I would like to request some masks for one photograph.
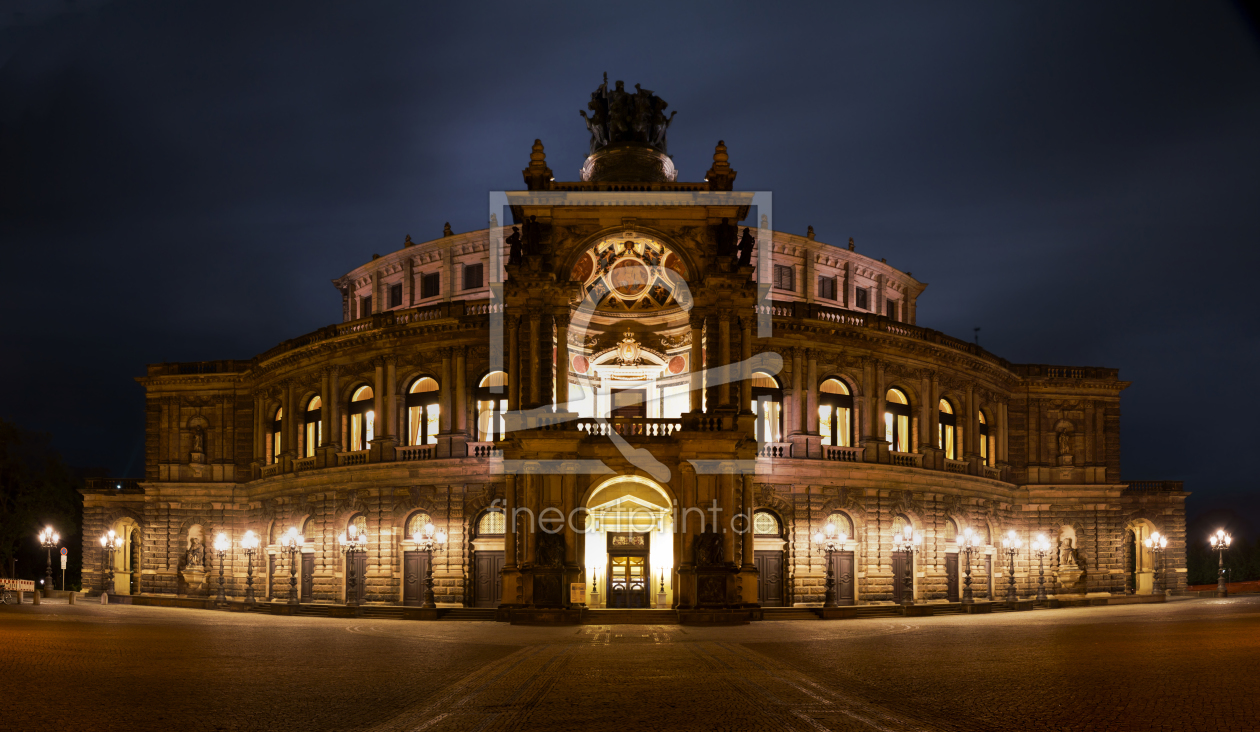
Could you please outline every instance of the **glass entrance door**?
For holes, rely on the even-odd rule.
[[[611,555],[609,559],[608,586],[608,608],[649,608],[649,578],[647,574],[646,556]]]

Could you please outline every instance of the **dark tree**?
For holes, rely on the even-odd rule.
[[[28,431],[0,419],[0,570],[6,575],[11,574],[14,560],[19,560],[16,573],[20,578],[37,579],[43,576],[46,563],[45,550],[39,547],[36,535],[46,525],[52,525],[61,536],[61,545],[69,547],[75,569],[80,561],[81,541],[71,541],[79,535],[81,503],[77,490],[81,481],[52,447],[50,435]],[[60,560],[53,556],[54,574],[60,576]]]

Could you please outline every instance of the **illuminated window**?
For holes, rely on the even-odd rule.
[[[782,390],[774,377],[764,372],[753,372],[752,377],[752,401],[751,408],[756,417],[756,438],[759,443],[780,442],[782,426]]]
[[[308,403],[304,415],[304,457],[314,457],[316,448],[320,445],[322,438],[322,426],[321,422],[322,412],[322,399],[318,396],[314,396]]]
[[[374,419],[373,402],[374,396],[373,389],[369,386],[362,386],[354,391],[347,414],[349,418],[350,433],[349,440],[349,451],[359,451],[368,449],[370,443],[374,438]]]
[[[886,396],[885,415],[885,440],[889,442],[891,450],[897,452],[911,452],[910,445],[910,409],[906,395],[899,388],[888,389]]]
[[[430,377],[422,377],[415,380],[411,385],[406,396],[407,436],[407,445],[437,444],[436,436],[439,430],[440,393],[438,383]]]
[[[989,455],[990,457],[989,442],[989,428],[983,411],[978,413],[979,429],[979,442],[980,456],[983,464],[987,466],[990,464]]]
[[[826,523],[830,523],[834,525],[836,529],[836,533],[844,533],[850,539],[854,539],[854,534],[852,521],[845,513],[839,512],[834,512],[829,515]]]
[[[504,534],[506,525],[504,512],[500,511],[488,511],[482,515],[477,525],[477,536],[496,535],[500,535]]]
[[[755,535],[772,535],[777,536],[781,534],[780,524],[776,516],[768,511],[757,511],[754,515],[753,527]]]
[[[507,390],[507,376],[505,372],[495,371],[484,377],[479,384],[475,394],[477,402],[477,426],[478,440],[484,442],[500,441],[504,438],[505,430],[504,414],[508,409]]]
[[[409,518],[406,524],[406,529],[405,538],[412,538],[416,533],[424,534],[426,525],[433,523],[431,516],[427,512],[419,511],[412,514]]]
[[[899,515],[894,518],[893,525],[893,536],[903,535],[906,526],[911,525],[911,523],[908,518],[902,515]]]
[[[938,448],[944,451],[946,459],[956,459],[956,437],[957,427],[956,416],[951,404],[942,398],[939,402],[939,413]]]
[[[357,535],[362,536],[367,536],[367,520],[365,515],[361,514],[355,514],[347,523],[347,532],[349,532],[349,527],[352,526],[355,528]]]
[[[272,421],[271,428],[272,433],[270,463],[276,463],[282,451],[283,409],[284,408],[278,408],[275,413]]]
[[[948,543],[952,543],[956,541],[958,530],[957,523],[952,519],[947,518],[945,522],[944,531],[944,540]]]
[[[819,388],[819,430],[822,437],[822,444],[834,446],[853,446],[852,427],[853,399],[847,386],[839,379],[826,379]]]

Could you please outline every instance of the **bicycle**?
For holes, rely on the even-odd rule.
[[[4,604],[18,604],[18,598],[11,593],[7,588],[4,589],[0,591],[0,601]]]

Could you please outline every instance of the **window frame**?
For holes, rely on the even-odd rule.
[[[313,457],[316,450],[322,442],[322,399],[321,395],[316,395],[307,400],[307,406],[303,414],[303,436],[306,443],[303,457]],[[311,410],[310,405],[316,399],[320,399],[320,407]],[[312,440],[311,427],[314,426],[314,439]]]
[[[885,440],[888,436],[887,431],[888,420],[887,415],[893,414],[890,447],[890,451],[902,453],[912,453],[913,449],[899,450],[895,449],[899,446],[910,448],[914,447],[910,443],[912,436],[912,407],[909,396],[903,388],[891,386],[885,390],[884,408],[885,422]],[[906,400],[907,404],[901,404],[888,400],[887,394],[895,390]],[[903,441],[901,432],[902,422],[901,417],[905,417],[906,433]]]
[[[485,373],[478,381],[479,386],[474,388],[473,397],[476,408],[476,418],[475,433],[478,442],[498,442],[504,439],[506,431],[506,425],[502,423],[502,414],[507,411],[508,387],[503,387],[503,391],[499,393],[492,393],[493,386],[481,386],[479,385],[495,373],[503,373],[505,380],[511,379],[506,372],[498,371]],[[481,426],[482,408],[482,402],[491,402],[490,417],[491,431],[483,437]]]
[[[751,386],[752,402],[750,408],[756,417],[755,422],[755,435],[758,443],[781,442],[783,433],[783,390],[781,386],[772,387],[758,386]],[[777,404],[777,425],[775,429],[775,439],[767,439],[765,434],[766,422],[763,405],[767,402]],[[754,372],[771,379],[778,385],[778,379],[772,375],[765,372]]]
[[[789,292],[796,292],[795,287],[795,267],[791,265],[773,264],[773,288]],[[783,283],[786,277],[786,285]]]
[[[854,305],[855,309],[866,310],[870,311],[870,289],[863,287],[856,287],[855,292]]]
[[[363,444],[357,448],[352,444],[347,444],[347,451],[354,452],[368,449],[372,440],[375,439],[375,414],[373,414],[373,421],[372,438],[367,437],[367,422],[365,414],[370,411],[374,413],[376,390],[371,384],[362,383],[354,387],[351,391],[346,412],[347,418],[347,441],[349,441],[352,430],[349,428],[355,416],[359,416],[363,421],[360,430],[360,437]],[[364,386],[372,389],[372,396],[355,402],[354,397]]]
[[[484,269],[484,265],[480,262],[465,264],[463,267],[463,291],[468,291],[481,289],[485,286]],[[476,285],[469,285],[470,273],[476,272]]]
[[[415,377],[408,385],[404,400],[405,430],[404,436],[410,446],[412,433],[411,418],[411,409],[415,407],[422,407],[420,442],[415,445],[436,444],[436,439],[432,443],[428,442],[428,438],[437,436],[428,434],[428,420],[424,413],[430,405],[439,405],[439,420],[440,418],[440,407],[441,383],[434,377],[424,374]],[[432,379],[438,386],[437,390],[426,392],[414,393],[410,391],[416,383],[425,378]],[[439,424],[439,433],[441,428]]]
[[[831,442],[823,445],[842,447],[851,447],[854,443],[854,399],[852,394],[853,388],[843,380],[837,377],[828,377],[818,384],[818,403],[820,410],[819,418],[821,423],[822,418],[821,409],[828,408],[831,428]],[[847,409],[849,413],[847,421],[848,426],[846,438],[842,443],[839,439],[839,431],[836,427],[840,409]],[[821,388],[828,381],[835,381],[841,384],[850,393],[846,394],[838,394],[827,392],[823,392]]]
[[[441,296],[441,275],[440,271],[425,273],[421,273],[420,277],[421,281],[421,299],[429,299]],[[432,292],[429,291],[429,282],[432,282]]]
[[[833,301],[837,301],[837,279],[834,275],[830,276],[818,275],[817,297]]]

